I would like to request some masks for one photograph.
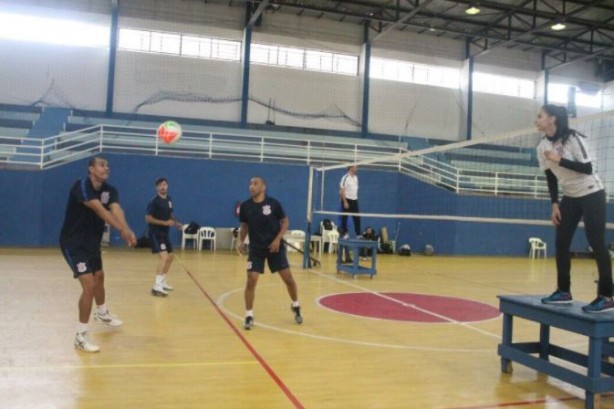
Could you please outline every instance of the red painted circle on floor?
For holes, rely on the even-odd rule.
[[[320,298],[319,302],[322,306],[336,311],[358,316],[391,320],[432,323],[449,322],[473,322],[496,318],[501,314],[496,308],[484,303],[458,298],[423,294],[401,293],[345,293],[331,295]]]

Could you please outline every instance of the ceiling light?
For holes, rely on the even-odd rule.
[[[566,27],[566,26],[563,21],[559,21],[557,22],[551,26],[551,29],[555,31],[559,31],[565,29]]]
[[[479,14],[481,10],[477,7],[475,5],[471,5],[470,7],[465,10],[465,13],[469,15],[474,15]]]

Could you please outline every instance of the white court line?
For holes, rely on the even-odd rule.
[[[311,269],[306,269],[310,272],[338,283],[342,283],[359,290],[376,296],[398,304],[404,307],[408,307],[456,325],[458,325],[481,334],[497,339],[501,339],[500,336],[473,326],[468,324],[423,308],[417,306],[413,304],[408,304],[402,301],[381,293],[369,289],[347,281],[338,279],[337,277],[331,277],[315,270]]]
[[[470,349],[443,347],[426,347],[406,345],[390,344],[361,341],[326,336],[284,329],[279,327],[262,323],[261,321],[255,320],[255,329],[263,328],[287,334],[306,337],[319,340],[362,346],[381,348],[426,351],[446,352],[461,353],[482,353],[492,354],[492,348],[484,349]],[[228,315],[242,322],[243,317],[225,308],[224,303],[227,297],[235,293],[244,291],[244,288],[239,288],[227,292],[219,296],[216,301],[219,307]],[[308,318],[306,318],[306,325],[308,322]]]

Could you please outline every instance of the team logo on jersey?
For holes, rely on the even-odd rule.
[[[263,206],[263,214],[268,216],[269,215],[271,214],[271,207],[270,205],[267,205]]]
[[[110,197],[110,193],[107,191],[103,191],[101,195],[101,199],[100,199],[103,204],[108,204]]]
[[[169,209],[172,209],[173,208],[172,203],[170,200],[168,203]]]
[[[87,264],[85,262],[81,262],[76,265],[78,273],[83,273],[87,271]]]

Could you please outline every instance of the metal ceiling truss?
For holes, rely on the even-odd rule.
[[[468,41],[472,56],[477,57],[500,47],[513,48],[520,47],[522,51],[541,50],[547,56],[560,63],[595,58],[614,60],[614,2],[606,0],[393,0],[265,0],[261,1],[251,1],[253,11],[266,2],[262,8],[272,12],[286,12],[318,18],[328,17],[336,20],[366,25],[375,34],[368,40],[375,43],[392,30],[408,30],[421,35],[430,35]],[[472,5],[478,5],[482,13],[473,16],[467,15],[464,10]],[[550,27],[557,22],[565,22],[566,30],[554,31]]]

